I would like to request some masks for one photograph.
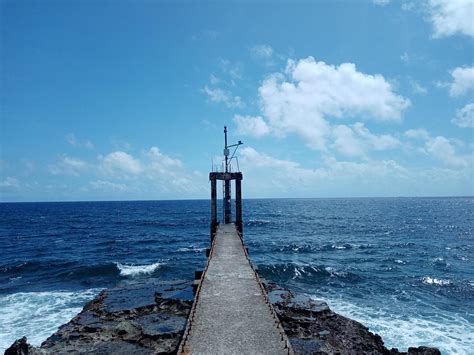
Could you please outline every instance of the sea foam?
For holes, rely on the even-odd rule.
[[[433,278],[428,276],[422,278],[422,282],[425,284],[431,285],[446,286],[451,284],[451,281],[446,279],[441,279]]]
[[[115,263],[120,272],[121,277],[122,276],[129,277],[134,277],[142,275],[147,275],[151,274],[157,270],[162,264],[162,263],[157,262],[152,264],[146,265],[122,264],[118,262],[117,262]]]
[[[0,297],[0,353],[2,353],[17,339],[27,335],[28,341],[33,345],[38,346],[58,329],[58,327],[69,321],[77,314],[81,311],[85,303],[93,298],[99,293],[100,289],[88,289],[83,291],[73,292],[68,291],[36,292],[24,292],[12,294]]]
[[[359,306],[335,297],[328,300],[330,308],[336,312],[360,322],[369,327],[370,331],[379,334],[382,338],[387,348],[395,347],[402,351],[406,351],[409,346],[429,346],[438,347],[442,354],[456,354],[463,355],[471,354],[471,350],[474,349],[474,325],[462,316],[453,314],[437,309],[430,318],[425,315],[411,314],[405,310],[395,308],[390,310],[386,309],[365,307]]]

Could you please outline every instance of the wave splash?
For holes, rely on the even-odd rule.
[[[158,262],[152,264],[146,265],[124,264],[122,264],[118,262],[115,263],[120,272],[120,275],[126,277],[135,277],[143,275],[149,275],[153,273],[159,268],[161,267],[162,263]]]
[[[381,335],[387,348],[395,347],[405,351],[408,347],[425,345],[438,347],[442,354],[452,354],[467,355],[471,353],[468,349],[474,349],[474,326],[471,322],[460,315],[454,315],[444,311],[437,309],[434,316],[430,317],[415,313],[407,314],[405,310],[398,309],[399,313],[393,310],[387,311],[377,308],[363,307],[335,297],[332,297],[327,301],[331,309],[343,315],[358,321],[367,326],[371,331]],[[319,297],[313,296],[312,299],[322,299]]]
[[[447,279],[439,279],[426,276],[427,277],[423,277],[422,282],[423,284],[434,285],[442,286],[446,286],[451,284],[451,281]]]
[[[21,292],[0,297],[0,344],[0,353],[2,353],[17,339],[27,335],[28,341],[33,345],[38,346],[47,338],[57,330],[59,326],[69,321],[77,314],[81,311],[85,303],[95,297],[100,291],[100,289],[88,289],[76,292],[66,291]]]

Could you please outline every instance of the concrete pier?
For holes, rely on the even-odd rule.
[[[179,351],[182,354],[292,354],[291,347],[278,319],[275,314],[258,277],[252,266],[240,235],[234,223],[218,225],[207,264],[197,291],[194,303]]]

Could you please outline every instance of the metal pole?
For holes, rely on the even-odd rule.
[[[224,199],[223,203],[224,207],[224,222],[227,223],[231,223],[231,201],[230,180],[226,177],[224,180]],[[228,171],[228,158],[229,152],[227,144],[227,128],[228,127],[224,126],[225,144],[224,150],[225,162],[225,172],[227,175]]]
[[[225,158],[225,171],[227,174],[228,170],[228,155],[227,138],[227,127],[225,126],[224,125],[225,142],[224,152]]]
[[[217,182],[215,178],[214,178],[212,179],[211,180],[211,224],[210,228],[211,240],[211,242],[213,238],[216,231],[217,223]]]
[[[241,181],[238,177],[235,182],[236,187],[235,192],[236,213],[236,224],[238,231],[242,234],[243,230],[242,213],[242,206],[241,185]]]

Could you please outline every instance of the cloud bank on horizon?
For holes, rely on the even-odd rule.
[[[245,197],[310,197],[474,195],[474,47],[474,0],[444,0],[410,1],[370,0],[349,4],[283,4],[280,12],[264,4],[228,5],[194,9],[204,20],[191,20],[190,9],[168,4],[138,5],[129,2],[113,8],[109,25],[113,27],[122,21],[133,21],[129,32],[121,38],[100,21],[100,9],[94,8],[90,24],[98,39],[86,40],[80,31],[86,8],[81,7],[71,22],[65,25],[60,17],[69,9],[54,3],[43,24],[24,3],[2,2],[5,19],[6,77],[1,94],[3,110],[0,167],[0,201],[208,198],[207,172],[220,161],[223,125],[228,124],[232,138],[245,140],[237,155],[245,178]],[[336,26],[320,35],[333,14],[341,17]],[[291,29],[271,32],[284,18]],[[74,41],[57,35],[61,25]],[[17,39],[31,40],[30,45],[20,46]],[[130,18],[129,7],[135,7],[137,18]],[[20,25],[32,16],[31,28]],[[255,10],[250,18],[242,10]],[[41,55],[32,59],[33,52]]]

